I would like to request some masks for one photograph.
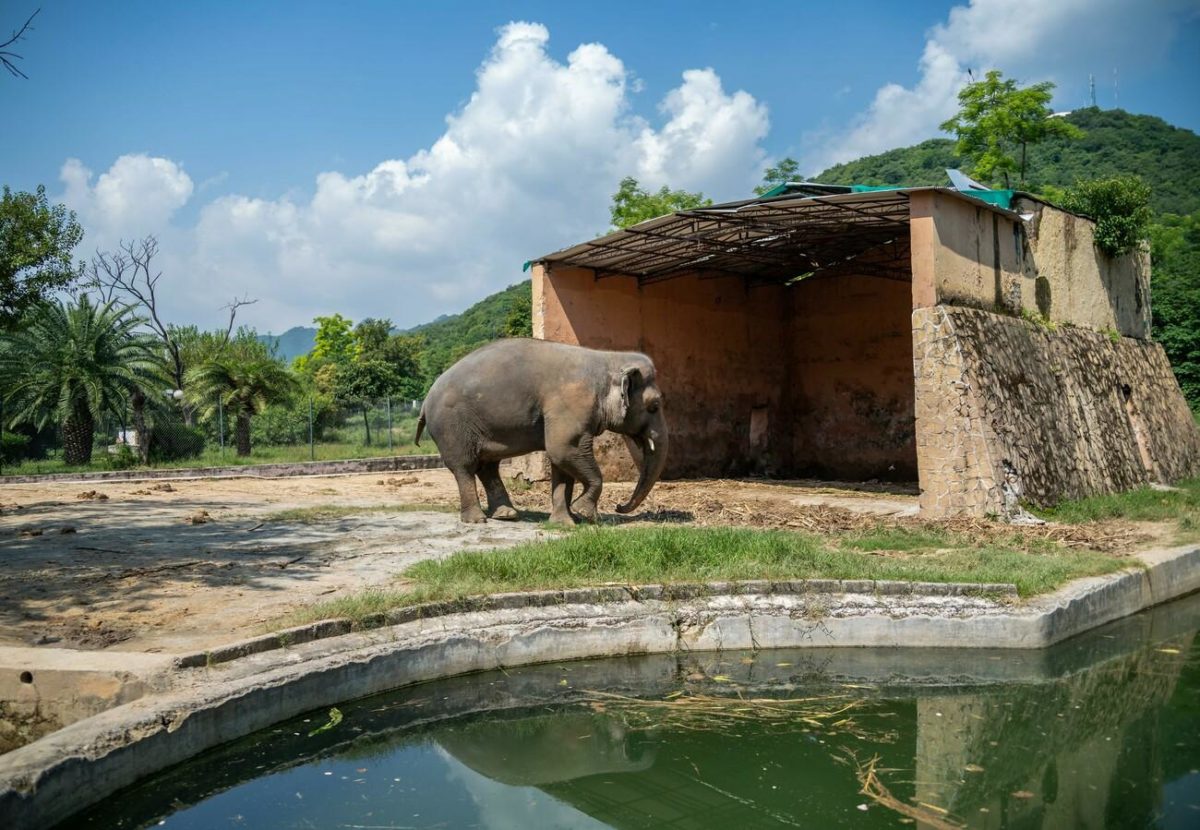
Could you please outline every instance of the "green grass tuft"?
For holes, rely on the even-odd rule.
[[[1052,508],[1035,511],[1042,517],[1059,522],[1074,524],[1113,519],[1156,522],[1177,521],[1182,533],[1195,538],[1197,526],[1200,526],[1200,478],[1181,482],[1175,490],[1157,490],[1145,487],[1125,492],[1063,502]]]
[[[1110,573],[1137,563],[1097,553],[1057,547],[1030,551],[998,544],[978,545],[947,531],[888,531],[862,535],[840,548],[813,534],[728,528],[625,528],[587,527],[549,541],[532,542],[501,550],[459,553],[442,560],[419,562],[403,573],[410,584],[401,590],[374,591],[309,607],[285,621],[291,625],[335,616],[357,620],[396,607],[510,591],[547,590],[608,584],[630,585],[817,578],[1015,584],[1021,597],[1044,593],[1078,577]],[[887,556],[870,553],[886,548]]]

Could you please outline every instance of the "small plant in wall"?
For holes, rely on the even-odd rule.
[[[1042,329],[1048,332],[1055,332],[1058,328],[1058,324],[1044,315],[1037,311],[1025,308],[1021,312],[1021,318],[1025,321]]]

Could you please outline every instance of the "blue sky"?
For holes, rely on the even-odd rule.
[[[837,161],[933,137],[968,69],[999,68],[1023,81],[1055,80],[1060,110],[1086,104],[1089,72],[1096,74],[1098,104],[1114,105],[1113,70],[1118,72],[1120,106],[1200,130],[1200,0],[977,0],[971,3],[397,3],[103,3],[3,0],[0,29],[8,31],[41,5],[33,33],[18,48],[28,80],[0,76],[7,128],[0,137],[0,181],[25,190],[41,183],[78,212],[88,233],[80,253],[152,232],[158,236],[170,285],[169,312],[182,322],[217,325],[220,306],[236,293],[261,298],[245,315],[247,323],[277,331],[327,312],[388,317],[405,326],[460,308],[520,278],[521,261],[596,234],[606,226],[608,197],[623,174],[728,199],[745,196],[765,165],[784,155],[796,156],[810,175]]]

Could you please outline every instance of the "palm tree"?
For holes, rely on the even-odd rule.
[[[155,359],[150,343],[134,331],[143,321],[127,307],[113,302],[96,306],[85,293],[74,305],[63,301],[42,304],[31,312],[22,328],[7,337],[7,347],[0,351],[0,388],[5,388],[4,399],[11,424],[29,422],[41,430],[51,418],[61,423],[65,462],[72,465],[90,464],[96,420],[107,412],[113,412],[152,382]]]
[[[233,415],[236,420],[235,432],[238,456],[248,456],[251,451],[250,423],[252,417],[272,404],[285,402],[298,387],[297,379],[278,361],[267,357],[238,355],[234,353],[210,359],[187,372],[186,379],[189,396],[205,417],[212,417],[218,410],[218,399],[224,412]]]

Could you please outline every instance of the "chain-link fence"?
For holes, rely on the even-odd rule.
[[[161,400],[129,401],[92,422],[91,456],[85,460],[87,441],[73,440],[87,425],[54,422],[41,429],[19,424],[12,432],[4,431],[0,452],[0,474],[23,475],[146,467],[194,467],[331,460],[436,452],[430,441],[417,448],[412,442],[422,401],[389,397],[346,405],[321,396],[304,397],[287,406],[272,406],[259,413],[231,409],[220,398],[204,405],[177,399],[169,390]]]

